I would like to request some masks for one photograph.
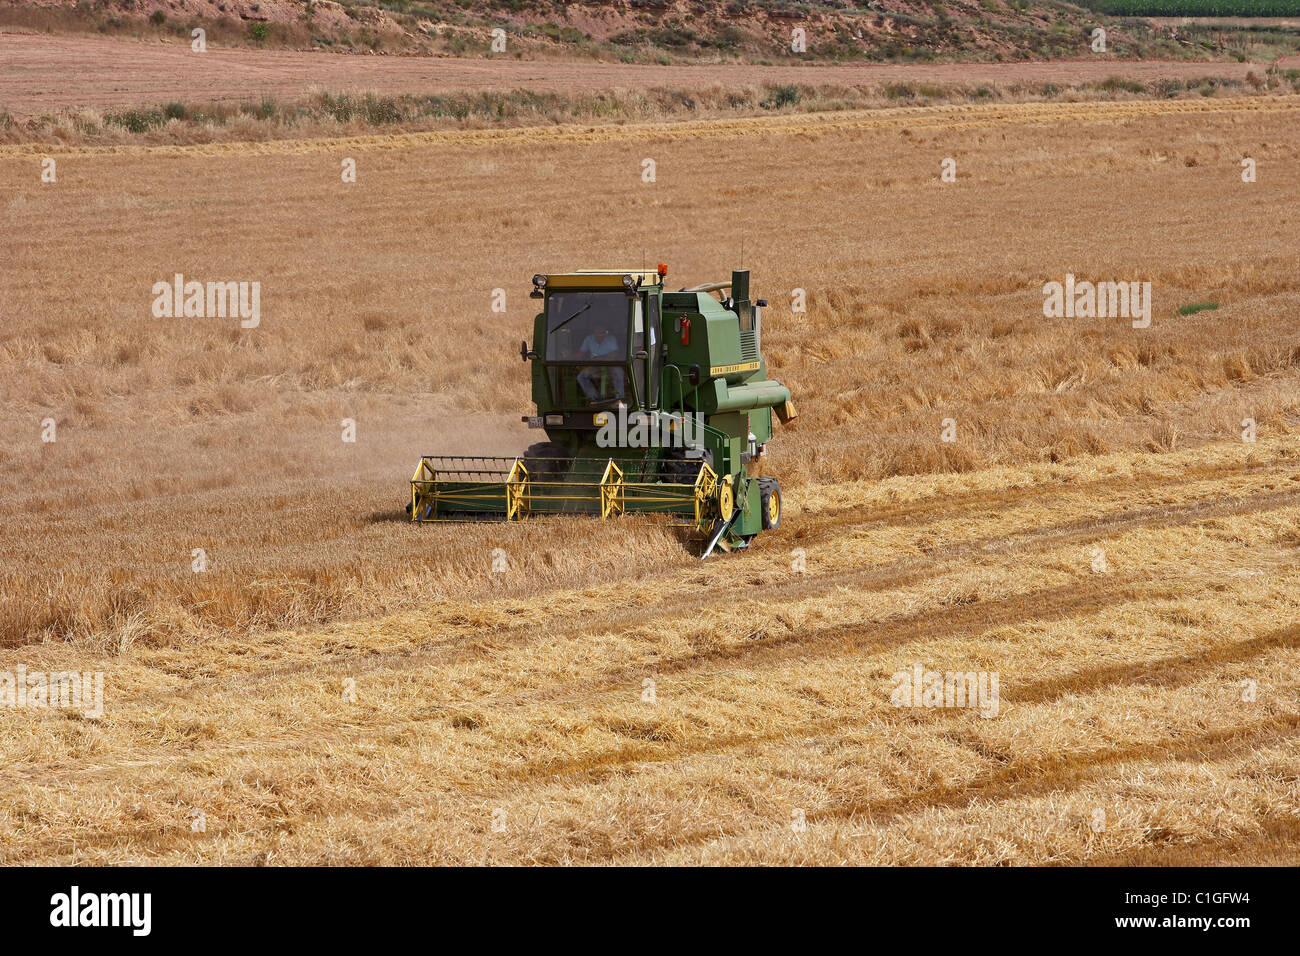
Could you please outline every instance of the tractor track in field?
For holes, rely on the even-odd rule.
[[[530,693],[498,696],[489,702],[494,706],[517,706],[559,700],[574,696],[591,697],[637,685],[643,677],[661,678],[684,674],[694,678],[711,676],[738,664],[768,668],[797,659],[815,659],[896,649],[922,640],[930,634],[941,631],[948,638],[974,635],[1029,620],[1052,621],[1141,599],[1176,598],[1177,588],[1143,588],[1142,584],[1150,582],[1138,575],[1106,575],[1102,579],[960,604],[946,605],[876,621],[857,621],[797,628],[780,635],[758,637],[691,652],[662,660],[644,661],[607,671],[585,682],[559,683]],[[457,703],[462,707],[474,702]]]
[[[1015,125],[1039,125],[1065,122],[1108,123],[1167,116],[1203,116],[1234,113],[1257,115],[1300,112],[1300,95],[1288,94],[1204,99],[1011,103],[896,107],[867,110],[608,125],[575,124],[497,129],[447,130],[334,137],[178,145],[140,145],[85,146],[48,144],[15,144],[0,146],[0,159],[37,156],[88,157],[107,156],[138,156],[211,157],[301,155],[340,151],[395,150],[429,147],[477,148],[489,146],[609,143],[660,140],[887,131],[895,130],[954,131]]]
[[[1081,861],[1082,865],[1111,867],[1118,866],[1213,866],[1230,860],[1253,859],[1259,865],[1294,865],[1295,847],[1300,847],[1300,819],[1280,813],[1271,813],[1264,816],[1258,831],[1171,845],[1156,846],[1146,845]]]
[[[723,672],[739,663],[770,667],[817,652],[824,656],[904,646],[935,632],[975,634],[1029,620],[1057,620],[1126,602],[1177,597],[1180,583],[1113,573],[1072,584],[970,603],[948,604],[899,617],[795,629],[783,634],[698,650],[669,659],[637,662],[603,671],[584,681],[557,681],[531,691],[430,705],[424,719],[439,719],[449,712],[522,706],[616,691],[647,675],[705,675]],[[1181,526],[1219,517],[1265,511],[1300,504],[1299,490],[1136,509],[1005,536],[981,538],[877,566],[803,576],[764,584],[766,598],[796,600],[845,588],[881,590],[912,585],[947,571],[957,562],[991,554],[1038,553],[1065,543],[1091,541],[1121,532]],[[496,627],[470,636],[458,634],[431,648],[376,654],[351,654],[206,681],[194,681],[182,690],[161,691],[118,702],[114,710],[144,710],[164,699],[178,702],[224,692],[255,692],[258,687],[292,674],[343,669],[353,675],[440,665],[496,653],[504,643],[520,643],[537,639],[534,625]],[[248,751],[317,738],[322,731],[372,733],[374,728],[339,720],[300,734],[282,734],[198,747],[188,744],[165,745],[155,757],[84,767],[67,775],[69,779],[108,772],[121,766],[144,766],[216,752]],[[587,621],[576,615],[565,618],[560,630],[574,632],[612,630],[653,620],[665,623],[689,618],[711,604],[707,597],[673,601],[671,616],[657,614],[666,605],[622,609]],[[1220,660],[1219,650],[1139,666],[1139,676],[1178,665],[1184,669]],[[1068,692],[1078,677],[1064,676],[1054,684],[1028,685],[1024,703]],[[943,499],[901,505],[890,517],[894,520],[926,517]],[[634,747],[608,759],[609,772],[658,751]],[[1100,686],[1125,676],[1122,668],[1107,668],[1083,679],[1086,686]],[[700,741],[701,748],[739,746],[762,742],[740,734],[731,741]],[[1197,477],[1239,474],[1241,466],[1197,469]],[[966,507],[996,504],[981,492],[962,497]],[[531,767],[524,774],[564,774],[563,764]],[[1046,491],[1041,487],[1018,489],[1010,506]],[[1291,466],[1286,462],[1251,467],[1254,474]],[[1146,480],[1155,486],[1186,483],[1156,476]],[[14,777],[32,779],[24,768],[14,768]],[[1132,481],[1124,475],[1092,484]],[[1081,485],[1051,490],[1072,493]],[[1261,651],[1272,645],[1260,638]]]
[[[1089,585],[1061,587],[1018,595],[1002,600],[935,609],[907,616],[904,621],[826,626],[812,635],[794,634],[779,646],[732,645],[698,657],[709,663],[729,664],[738,659],[769,665],[810,657],[800,647],[834,645],[835,654],[872,653],[922,639],[941,625],[945,636],[974,635],[1029,619],[1048,621],[1137,599],[1170,596],[1129,583],[1102,580]],[[745,747],[788,741],[797,729],[800,745],[807,745],[814,734],[829,734],[865,725],[892,712],[882,707],[867,714],[825,720],[766,734],[737,734],[700,738],[682,744],[672,741],[641,743],[576,760],[534,762],[493,774],[496,781],[544,782],[567,778],[598,783],[635,765],[658,764]],[[1164,687],[1184,685],[1212,666],[1252,659],[1273,650],[1300,648],[1300,626],[1291,626],[1231,644],[1218,645],[1196,653],[1174,655],[1143,662],[1078,671],[1026,683],[1019,692],[1010,684],[1007,704],[1037,704],[1050,702],[1072,694],[1089,694],[1108,687],[1159,682]],[[339,742],[350,736],[373,737],[392,724],[360,726],[341,720],[320,722],[308,730],[205,744],[165,744],[147,757],[81,767],[61,774],[45,768],[40,773],[41,782],[71,783],[129,767],[160,766],[171,761],[258,751],[271,747],[289,748],[328,733]],[[595,686],[568,683],[564,688],[587,697],[636,685],[647,669],[630,666],[626,678]],[[465,708],[436,706],[421,712],[425,720]],[[466,779],[465,786],[479,798],[502,795],[498,790],[474,786]],[[12,775],[34,783],[37,774],[26,768],[11,768]],[[942,711],[934,719],[957,719],[963,713]],[[683,660],[673,672],[686,672],[693,661]],[[661,677],[666,671],[656,668],[650,672]],[[690,669],[691,677],[708,673]]]
[[[1163,687],[1186,686],[1215,666],[1252,660],[1274,650],[1300,648],[1300,626],[1291,626],[1238,642],[1218,645],[1196,653],[1173,655],[1129,665],[1107,666],[1075,671],[1018,685],[1010,682],[1001,689],[1002,705],[1026,705],[1050,703],[1073,694],[1084,695],[1114,687],[1153,684]],[[636,765],[659,764],[744,747],[796,741],[801,747],[815,743],[818,735],[832,735],[864,727],[898,712],[882,705],[867,712],[802,724],[773,733],[746,733],[704,738],[684,743],[665,741],[637,744],[582,759],[531,763],[501,775],[496,779],[552,781],[567,777],[595,783]],[[928,720],[959,721],[970,715],[964,710],[936,710],[925,715]],[[986,745],[950,735],[950,741],[976,750],[981,757],[991,757]],[[1001,762],[1011,758],[1006,755],[992,755]],[[483,796],[500,796],[494,791]]]
[[[996,769],[957,784],[944,784],[883,798],[844,802],[821,809],[806,809],[808,821],[889,822],[925,810],[959,809],[981,803],[997,803],[1027,797],[1041,796],[1076,788],[1101,769],[1163,757],[1204,762],[1229,759],[1254,749],[1294,739],[1300,731],[1300,714],[1286,712],[1246,726],[1229,727],[1171,741],[1167,738],[1109,747],[1101,750],[1045,754],[1003,762]],[[718,840],[743,840],[746,836],[709,827],[683,833],[657,834],[637,841],[620,852],[633,853],[696,846]],[[146,846],[163,840],[166,832],[155,826],[141,826],[133,833],[133,843]],[[464,798],[478,803],[497,795],[491,791],[469,788]],[[67,840],[60,837],[43,844],[53,850],[66,852]],[[64,783],[85,774],[75,771],[41,783]],[[120,843],[124,831],[118,830],[101,838],[105,842]],[[94,836],[79,841],[83,849],[95,845]],[[551,859],[544,853],[529,862],[544,863]],[[388,815],[395,816],[407,808],[391,807]],[[825,732],[834,734],[836,727],[831,725]],[[806,736],[799,739],[802,746],[808,743]]]
[[[838,820],[876,824],[906,817],[920,811],[958,809],[980,804],[996,803],[1076,789],[1099,771],[1112,767],[1159,758],[1203,762],[1229,759],[1257,748],[1294,739],[1300,731],[1300,713],[1285,713],[1257,722],[1172,740],[1166,737],[1156,741],[1117,745],[1097,751],[1051,753],[1007,762],[987,774],[956,784],[946,784],[881,799],[850,801],[819,810],[806,809],[806,819],[811,822]],[[707,842],[721,837],[716,832],[703,830],[664,842],[663,848]]]
[[[669,660],[640,662],[605,672],[589,681],[556,683],[529,693],[496,695],[490,698],[449,704],[432,704],[426,712],[426,720],[465,710],[550,702],[574,696],[589,697],[626,688],[648,675],[688,674],[694,677],[723,672],[740,662],[768,667],[808,657],[811,649],[829,649],[828,654],[841,656],[868,650],[877,651],[918,641],[940,629],[947,637],[957,634],[974,635],[1027,620],[1056,620],[1136,600],[1177,597],[1176,586],[1143,587],[1157,583],[1137,575],[1121,576],[1112,574],[1078,583],[990,600],[938,607],[879,622],[854,622],[797,630],[782,636],[711,648]],[[125,761],[125,765],[144,766],[174,759],[213,753],[245,752],[273,745],[291,746],[296,742],[316,738],[324,729],[371,734],[375,728],[341,721],[298,734],[283,734],[199,747],[172,748],[152,759]],[[430,655],[399,654],[384,661],[369,660],[348,670],[358,675],[384,669],[406,670],[439,662]],[[195,684],[180,693],[153,695],[131,699],[133,709],[146,708],[157,697],[185,698],[210,695],[215,687]],[[702,751],[761,742],[738,736],[733,742],[701,741]],[[612,771],[637,758],[634,751],[620,751],[607,762]],[[118,763],[78,769],[67,776],[77,778],[113,770]],[[540,773],[563,774],[563,766],[548,765],[523,771],[523,778]],[[342,662],[331,659],[294,670],[335,670]],[[250,675],[257,684],[283,675],[278,671]],[[1198,657],[1185,655],[1176,658],[1185,666],[1193,665]],[[1243,512],[1260,510],[1240,503],[1230,510]],[[916,578],[927,577],[933,568],[913,571]],[[1208,664],[1219,661],[1215,651],[1204,656]],[[491,654],[493,647],[478,647],[474,653]],[[1262,651],[1273,645],[1266,640],[1257,643]],[[587,759],[581,766],[588,772],[594,763]],[[1104,683],[1104,677],[1094,675],[1092,683]],[[1044,699],[1054,691],[1039,690]]]
[[[1173,655],[1154,660],[1102,666],[1061,676],[1032,681],[1018,688],[1013,683],[1002,692],[1002,700],[1009,704],[1036,704],[1056,700],[1070,694],[1090,693],[1100,688],[1122,684],[1183,685],[1210,667],[1227,663],[1237,663],[1256,658],[1276,649],[1300,649],[1300,625],[1292,625],[1239,641],[1214,645],[1199,651]]]
[[[806,808],[806,817],[811,823],[838,820],[854,823],[888,823],[922,811],[959,809],[982,803],[1000,803],[1026,797],[1042,796],[1078,787],[1101,770],[1162,757],[1203,762],[1230,759],[1256,749],[1294,739],[1300,731],[1300,714],[1286,713],[1244,726],[1236,726],[1170,741],[1167,737],[1156,741],[1119,745],[1095,751],[1055,753],[1004,762],[996,769],[957,784],[944,784],[883,798],[843,802],[822,809]],[[701,828],[682,833],[654,833],[620,849],[620,854],[665,851],[723,840],[745,840],[746,833],[727,832],[719,828]],[[125,835],[137,846],[163,845],[166,832],[155,825],[142,825],[99,836],[78,837],[83,850],[99,844],[119,846]],[[68,840],[56,837],[41,845],[55,852],[67,852]],[[478,803],[495,795],[490,792],[471,791],[464,798]],[[561,860],[544,851],[528,861],[534,864]],[[388,816],[396,816],[409,807],[389,807]],[[782,821],[774,827],[789,826]]]
[[[1282,713],[1254,723],[1179,738],[1124,744],[1090,752],[1059,752],[1010,761],[992,773],[959,785],[944,785],[917,793],[878,800],[855,801],[823,811],[809,812],[808,819],[855,818],[864,817],[875,822],[881,817],[896,817],[924,809],[945,809],[966,806],[979,802],[1001,802],[1009,799],[1043,795],[1068,787],[1073,788],[1098,769],[1161,757],[1202,761],[1222,759],[1262,745],[1293,739],[1300,730],[1300,713]]]
[[[940,494],[904,503],[873,507],[870,517],[861,517],[861,508],[852,506],[823,509],[798,515],[798,527],[792,531],[794,543],[801,544],[824,540],[840,529],[862,530],[883,525],[906,526],[933,524],[979,508],[997,508],[1000,512],[1028,501],[1048,503],[1076,495],[1085,496],[1107,491],[1123,491],[1134,495],[1162,489],[1184,487],[1198,482],[1239,476],[1300,474],[1300,460],[1283,459],[1260,462],[1211,465],[1188,465],[1180,474],[1138,475],[1116,475],[1079,482],[1064,483],[1051,481],[1008,488],[995,488],[949,495]]]
[[[1113,746],[1100,750],[1046,754],[1005,762],[994,770],[956,784],[943,784],[883,798],[845,801],[821,809],[805,808],[808,822],[834,821],[885,823],[923,811],[953,809],[1043,795],[1076,788],[1102,769],[1159,758],[1206,761],[1228,759],[1255,748],[1292,739],[1300,732],[1300,713],[1286,713],[1247,725],[1211,731],[1174,740],[1168,738]],[[672,850],[723,840],[745,840],[745,834],[729,833],[716,827],[676,833],[657,833],[635,841],[620,851],[623,855]],[[550,862],[545,855],[533,862]],[[773,826],[788,827],[784,821]]]
[[[1133,509],[1094,519],[1082,519],[1018,534],[983,537],[930,550],[923,555],[907,555],[886,564],[839,571],[811,571],[782,581],[762,581],[765,601],[799,600],[841,588],[874,592],[911,586],[951,570],[951,565],[969,559],[1016,552],[1033,555],[1069,543],[1085,544],[1115,533],[1182,526],[1204,520],[1300,505],[1300,490],[1268,493],[1253,496]],[[161,700],[201,696],[219,688],[232,692],[315,670],[347,668],[349,675],[358,676],[383,670],[407,670],[438,664],[448,665],[497,653],[503,645],[535,642],[536,625],[526,623],[476,629],[472,634],[458,633],[416,648],[374,654],[362,651],[333,655],[317,661],[273,665],[259,671],[190,684],[184,691],[169,690],[134,699],[141,708]],[[713,604],[708,596],[683,597],[673,587],[660,590],[675,595],[654,605],[622,609],[583,621],[579,615],[566,615],[549,628],[550,634],[612,631],[653,620],[669,627],[673,621],[688,620]],[[563,684],[522,695],[508,695],[475,702],[480,707],[556,698],[556,690],[587,694],[619,685],[631,673],[642,677],[650,667],[677,669],[670,660],[632,665],[619,670],[619,679],[605,678],[603,683]],[[840,525],[849,534],[855,525]],[[675,572],[669,572],[657,578],[671,578]],[[432,631],[437,625],[420,623]],[[463,701],[448,706],[465,707]]]
[[[1179,507],[1166,505],[1120,513],[1103,518],[1079,520],[1020,534],[982,538],[928,551],[923,558],[910,555],[884,565],[827,573],[808,573],[786,581],[763,582],[764,600],[770,604],[781,599],[798,600],[843,588],[874,592],[913,585],[942,573],[946,565],[976,557],[1016,552],[1035,554],[1069,543],[1087,543],[1120,531],[1150,530],[1194,524],[1198,521],[1300,505],[1300,488],[1289,492],[1274,492],[1243,498],[1202,502]],[[456,636],[432,648],[381,655],[353,655],[342,660],[355,661],[358,672],[400,665],[404,669],[435,663],[449,663],[498,652],[502,643],[536,640],[536,629],[530,624],[492,630],[472,638],[476,646],[465,646]],[[613,630],[651,620],[664,623],[689,619],[712,604],[706,596],[691,600],[673,599],[671,615],[656,615],[653,608],[641,607],[603,616],[599,620],[576,622],[552,633],[567,631],[587,632]],[[583,693],[599,689],[584,685]]]

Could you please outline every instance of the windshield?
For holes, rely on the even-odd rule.
[[[629,354],[627,336],[628,332],[629,300],[623,292],[552,292],[547,303],[547,332],[546,361],[626,362]]]
[[[548,299],[546,357],[552,398],[557,407],[570,409],[607,408],[630,399],[629,384],[625,370],[629,355],[629,329],[630,301],[622,291],[575,292],[551,292]]]

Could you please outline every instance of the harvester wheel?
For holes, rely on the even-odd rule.
[[[719,489],[717,502],[720,517],[723,522],[731,520],[735,505],[734,488],[725,478],[719,484]]]
[[[524,466],[528,470],[530,478],[535,481],[561,481],[568,471],[571,463],[570,450],[564,445],[553,442],[541,442],[529,446],[524,453]]]
[[[700,458],[687,458],[685,448],[673,448],[665,451],[660,460],[660,472],[663,480],[668,482],[686,484],[694,483],[700,471],[701,463],[708,464],[712,469],[713,459],[712,450],[704,450]]]
[[[774,478],[759,478],[760,497],[763,529],[770,530],[778,528],[780,524],[782,502],[779,482]]]

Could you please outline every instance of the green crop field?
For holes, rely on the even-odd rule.
[[[1084,6],[1105,13],[1123,16],[1212,16],[1235,17],[1264,16],[1272,17],[1300,15],[1300,0],[1084,0]]]

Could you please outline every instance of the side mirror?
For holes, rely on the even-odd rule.
[[[521,341],[520,355],[522,360],[526,362],[527,361],[538,357],[536,352],[528,349],[527,342],[525,341]]]

